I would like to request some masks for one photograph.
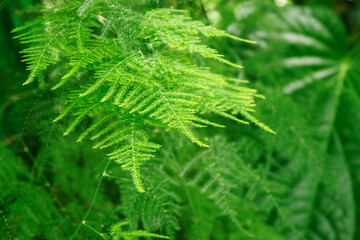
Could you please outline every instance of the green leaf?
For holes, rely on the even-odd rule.
[[[342,131],[346,132],[349,125],[344,122],[355,120],[354,116],[350,116],[347,121],[341,121],[342,117],[339,113],[348,108],[350,103],[341,101],[351,93],[353,101],[358,98],[358,85],[354,84],[360,76],[357,66],[359,62],[357,47],[351,48],[347,42],[345,29],[339,18],[331,10],[322,8],[294,7],[288,7],[280,10],[275,14],[269,14],[263,18],[263,22],[272,22],[272,26],[252,33],[257,36],[259,42],[263,47],[259,49],[259,55],[250,62],[262,60],[263,66],[271,55],[273,64],[270,68],[257,69],[261,74],[270,75],[265,78],[276,87],[281,88],[284,94],[288,94],[297,102],[296,107],[302,111],[310,125],[302,131],[310,133],[316,141],[312,143],[308,142],[306,151],[302,150],[297,153],[301,156],[305,151],[317,153],[303,158],[293,170],[285,168],[292,173],[290,177],[282,177],[275,175],[275,185],[278,181],[288,187],[287,194],[282,196],[286,199],[284,207],[287,211],[286,215],[294,227],[284,227],[283,230],[288,239],[353,239],[356,226],[353,189],[348,160],[337,132]],[[357,134],[348,132],[348,138],[354,138]],[[291,146],[284,149],[297,149]],[[283,123],[275,126],[282,126],[287,123]],[[257,67],[263,67],[259,62]],[[275,120],[267,120],[271,123]]]

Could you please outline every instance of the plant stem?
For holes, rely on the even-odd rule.
[[[111,161],[110,159],[108,160],[103,172],[102,173],[99,177],[99,178],[96,189],[94,194],[90,205],[84,216],[78,225],[75,231],[71,237],[70,236],[70,240],[74,239],[74,238],[78,232],[80,230],[81,226],[86,224],[86,219],[90,213],[97,197],[101,184],[103,179],[106,175],[106,171]]]

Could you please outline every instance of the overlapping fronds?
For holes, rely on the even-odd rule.
[[[216,1],[98,0],[63,0],[45,1],[22,10],[17,5],[28,5],[33,0],[1,2],[0,43],[5,51],[0,51],[0,71],[3,75],[0,91],[0,133],[2,140],[0,144],[0,239],[119,239],[275,240],[360,240],[360,160],[360,68],[359,21],[352,17],[360,6],[353,1],[342,1],[341,5],[322,0],[303,0],[301,6],[279,6],[287,1],[261,0]],[[268,98],[259,102],[256,115],[279,132],[276,136],[264,131],[273,132],[254,117],[255,99],[262,97],[241,78],[255,80],[257,89]],[[30,73],[27,80],[21,63],[15,64],[19,39],[27,48],[23,53]],[[233,33],[260,42],[255,45],[208,25],[191,19],[190,14]],[[9,23],[18,25],[35,15],[42,15],[34,21],[16,30],[17,38],[11,40]],[[240,77],[236,79],[217,74],[219,72]],[[338,11],[315,6],[316,2]],[[19,79],[28,86],[13,85]],[[175,8],[189,8],[189,13]],[[238,123],[256,125],[260,128],[242,125]],[[43,4],[47,9],[39,13]]]
[[[195,53],[205,58],[210,58],[235,67],[239,66],[227,60],[215,50],[201,43],[201,37],[226,37],[239,41],[252,42],[232,36],[226,32],[193,20],[184,11],[171,9],[155,9],[140,13],[114,1],[105,1],[97,0],[82,4],[78,2],[70,2],[45,11],[44,16],[23,28],[17,29],[18,37],[23,43],[28,43],[32,46],[25,50],[25,60],[29,65],[30,75],[25,84],[30,83],[51,65],[55,65],[63,75],[52,88],[54,90],[65,85],[74,89],[69,98],[69,104],[55,121],[59,120],[68,115],[73,115],[74,119],[63,135],[70,134],[84,119],[93,118],[93,123],[79,136],[79,142],[93,132],[92,139],[97,141],[94,148],[104,148],[111,147],[115,149],[109,156],[132,173],[133,180],[137,189],[143,191],[139,170],[142,162],[150,159],[160,146],[150,142],[144,127],[161,127],[178,131],[200,146],[208,146],[195,135],[193,128],[209,126],[224,127],[208,120],[203,115],[211,113],[232,119],[241,123],[252,122],[266,130],[272,132],[270,128],[260,122],[253,116],[254,98],[258,96],[255,90],[239,85],[244,82],[212,73],[206,68],[191,64],[188,56]],[[179,51],[185,56],[181,59],[175,59]]]
[[[123,207],[122,211],[130,221],[132,229],[138,229],[139,226],[143,226],[146,231],[153,232],[160,232],[172,238],[180,228],[180,223],[179,219],[180,211],[181,199],[177,192],[173,190],[179,187],[177,181],[171,178],[168,173],[164,168],[164,163],[160,159],[156,159],[150,164],[146,164],[142,173],[144,180],[149,184],[146,193],[140,193],[132,188],[132,186],[123,181],[121,182],[123,187],[120,188],[122,201],[125,206],[131,206],[129,207]]]
[[[145,13],[144,20],[140,26],[146,35],[156,44],[164,43],[171,48],[187,51],[191,53],[197,53],[206,58],[211,58],[235,67],[242,67],[228,61],[214,49],[202,44],[199,35],[200,34],[206,37],[228,37],[236,40],[251,43],[255,42],[236,37],[229,34],[224,31],[217,29],[213,27],[204,25],[202,22],[194,21],[189,17],[185,15],[187,11],[171,9],[158,9]]]

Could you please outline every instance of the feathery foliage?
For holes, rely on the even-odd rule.
[[[246,87],[232,85],[238,80],[211,73],[208,68],[198,66],[190,61],[187,54],[196,54],[236,67],[241,67],[230,62],[215,50],[201,43],[201,37],[227,37],[238,41],[251,42],[233,36],[223,31],[193,20],[185,15],[186,11],[171,9],[157,9],[139,12],[115,1],[94,1],[90,7],[79,2],[69,2],[46,10],[43,16],[28,24],[15,30],[22,43],[30,43],[30,48],[23,50],[30,74],[24,85],[32,82],[51,66],[60,63],[57,67],[60,72],[68,71],[53,86],[52,91],[66,84],[78,86],[69,96],[68,105],[54,121],[58,121],[70,115],[75,118],[63,135],[68,135],[82,122],[89,117],[93,118],[93,122],[79,137],[78,142],[93,133],[91,139],[96,140],[95,148],[105,148],[112,147],[113,151],[109,154],[110,158],[120,164],[124,170],[130,170],[135,187],[141,192],[144,191],[139,169],[143,162],[152,158],[153,154],[160,146],[150,141],[144,127],[159,127],[179,131],[200,146],[209,146],[194,135],[192,128],[210,126],[222,127],[222,125],[207,120],[204,114],[212,113],[232,119],[241,123],[251,122],[272,133],[270,128],[260,122],[252,115],[256,91]],[[183,59],[175,59],[177,51],[185,55]],[[243,116],[246,120],[239,119],[238,115]]]
[[[359,3],[352,1],[333,4],[324,0],[281,1],[276,0],[130,1],[117,0],[51,1],[14,0],[0,2],[0,71],[3,80],[0,84],[0,217],[0,239],[118,239],[277,240],[356,240],[360,238],[359,204],[360,200],[359,69]],[[268,124],[277,134],[269,134],[270,129],[259,122],[257,118]],[[254,88],[267,98],[263,101]]]

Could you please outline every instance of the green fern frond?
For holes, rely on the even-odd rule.
[[[47,69],[49,65],[57,63],[61,59],[56,55],[62,50],[57,47],[63,45],[64,40],[59,40],[59,38],[62,38],[62,34],[65,30],[59,30],[56,34],[46,33],[40,33],[35,35],[34,33],[21,35],[21,43],[36,43],[36,46],[31,47],[26,49],[22,51],[26,59],[23,61],[28,62],[27,70],[31,72],[28,78],[23,84],[24,85],[31,83],[41,72],[43,70]],[[42,32],[41,27],[38,31]]]
[[[179,187],[179,183],[170,177],[168,172],[164,167],[164,162],[156,158],[150,163],[145,163],[145,164],[142,174],[144,179],[148,184],[147,191],[144,193],[137,192],[132,185],[122,181],[121,198],[125,205],[130,207],[122,208],[125,215],[131,223],[131,229],[138,229],[138,226],[142,226],[146,231],[153,232],[158,232],[166,235],[172,238],[180,226],[179,223],[181,200],[175,188]]]
[[[232,63],[225,59],[216,50],[201,44],[199,34],[202,34],[206,37],[210,37],[214,36],[219,37],[228,37],[232,35],[212,27],[206,26],[202,23],[197,21],[193,21],[190,17],[185,16],[186,11],[170,9],[157,9],[147,12],[144,16],[144,20],[140,26],[144,35],[152,41],[156,45],[161,43],[165,44],[171,48],[187,51],[191,53],[197,53],[206,58],[211,58],[234,67],[242,67],[233,63]],[[241,41],[244,41],[240,38],[232,37],[234,39]],[[248,41],[246,42],[253,43],[252,41]]]
[[[34,45],[25,51],[25,59],[29,64],[30,75],[25,84],[31,83],[39,74],[50,66],[60,62],[58,69],[64,73],[60,79],[51,89],[55,90],[62,86],[75,86],[69,97],[69,105],[54,121],[69,117],[74,118],[63,135],[68,135],[73,131],[87,118],[97,119],[80,134],[78,142],[93,133],[92,139],[96,141],[94,148],[116,148],[109,156],[121,165],[123,169],[130,171],[135,185],[140,192],[144,192],[139,171],[142,162],[149,160],[160,146],[149,141],[145,127],[161,127],[182,133],[191,141],[202,147],[209,147],[196,136],[193,129],[209,126],[223,127],[222,125],[208,120],[204,116],[209,113],[229,118],[238,122],[248,124],[247,120],[272,133],[272,131],[250,114],[255,106],[254,99],[257,95],[255,90],[235,85],[245,83],[210,72],[208,68],[200,67],[190,63],[189,59],[174,59],[179,51],[189,56],[195,52],[203,57],[213,59],[231,66],[241,67],[223,58],[216,50],[201,43],[201,37],[226,37],[239,41],[252,42],[232,36],[225,32],[191,19],[184,11],[171,9],[154,9],[141,13],[114,1],[97,0],[81,3],[77,1],[63,4],[45,11],[44,16],[37,19],[35,23],[16,31],[27,31],[18,36],[22,41]],[[239,119],[240,114],[245,120]],[[66,20],[61,19],[66,15]]]
[[[135,186],[139,192],[144,192],[140,175],[140,168],[143,162],[149,160],[153,157],[153,153],[161,146],[154,143],[149,142],[146,135],[141,131],[137,130],[134,122],[131,122],[129,127],[127,130],[126,128],[121,130],[122,136],[114,141],[109,143],[109,139],[106,139],[108,144],[99,147],[107,147],[116,143],[122,139],[124,139],[126,142],[122,147],[109,155],[110,159],[114,160],[121,165],[124,170],[130,171],[134,182]]]
[[[115,41],[108,41],[105,39],[101,39],[97,41],[91,41],[87,43],[87,48],[81,50],[77,53],[70,57],[69,66],[70,64],[71,70],[67,74],[62,77],[61,81],[56,84],[52,89],[53,90],[57,89],[63,85],[67,82],[69,78],[78,73],[85,70],[91,64],[99,62],[103,59],[112,56],[117,52],[112,50],[117,47]]]
[[[122,166],[123,169],[131,172],[132,178],[135,185],[139,192],[144,192],[140,175],[140,168],[143,162],[152,158],[154,153],[161,146],[157,144],[149,142],[146,132],[140,129],[144,126],[143,120],[134,114],[130,114],[124,111],[115,112],[114,109],[106,109],[106,103],[100,103],[99,98],[95,99],[88,97],[78,98],[78,92],[74,92],[72,95],[74,102],[71,103],[68,108],[63,111],[54,121],[57,121],[64,118],[72,111],[75,118],[64,133],[66,135],[75,130],[76,127],[86,118],[97,113],[93,110],[101,107],[107,110],[105,117],[101,117],[88,127],[79,137],[77,141],[79,142],[92,133],[96,133],[90,138],[96,142],[93,148],[104,149],[121,145],[121,147],[117,148],[111,153],[108,154],[109,158]]]
[[[150,233],[146,231],[142,230],[133,231],[129,232],[127,231],[123,231],[122,228],[123,226],[129,224],[126,222],[119,222],[121,223],[114,224],[111,228],[110,234],[113,240],[122,240],[120,239],[127,240],[134,240],[140,238],[138,237],[152,238],[171,239],[167,236],[166,236],[158,234]]]

